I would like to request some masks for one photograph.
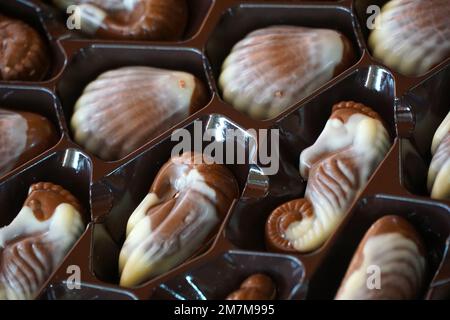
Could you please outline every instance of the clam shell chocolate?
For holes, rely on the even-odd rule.
[[[232,202],[239,194],[237,183],[233,175],[225,166],[217,164],[205,164],[202,154],[188,152],[179,156],[171,158],[160,170],[151,187],[150,191],[129,218],[127,226],[127,236],[119,256],[120,285],[127,287],[136,286],[177,266],[203,247],[224,218]]]
[[[308,252],[318,249],[329,237],[341,222],[347,211],[376,168],[385,156],[390,146],[389,135],[378,114],[368,107],[362,104],[349,101],[340,103],[334,106],[331,116],[322,132],[314,144],[302,152],[300,156],[300,173],[303,178],[308,180],[304,198],[293,200],[282,205],[273,211],[266,222],[266,240],[268,249],[276,251],[289,251]]]
[[[27,24],[19,20],[8,17],[0,14],[0,40],[2,44],[0,48],[0,80],[15,81],[35,81],[42,80],[46,75],[50,66],[50,62],[48,49],[44,41],[41,37],[39,33]]]
[[[371,33],[369,39],[369,45],[374,56],[388,66],[405,75],[414,76],[423,74],[450,56],[450,0],[391,0],[383,7],[381,13],[375,20],[375,28]]]
[[[352,260],[336,296],[337,300],[402,300],[419,298],[426,276],[427,261],[425,247],[420,236],[411,224],[402,217],[392,215],[383,217],[375,222],[367,232],[360,244]],[[370,277],[378,277],[378,280],[371,281]]]
[[[437,130],[434,136],[431,149],[432,155],[433,155],[428,174],[428,188],[430,191],[431,197],[437,199],[450,199],[450,111]]]
[[[104,38],[123,40],[173,40],[180,39],[184,32],[188,18],[187,0],[74,0],[53,0],[54,4],[64,11],[71,5],[76,5],[77,9],[75,12],[76,17],[80,19],[80,29],[83,33]]]
[[[0,177],[15,167],[37,156],[54,145],[57,141],[57,135],[53,126],[49,120],[42,116],[34,113],[18,111],[14,111],[0,108]]]
[[[276,288],[274,283],[272,279],[267,275],[258,273],[250,276],[242,283],[239,289],[233,292],[227,296],[226,300],[274,300],[276,296]]]
[[[30,187],[28,196],[21,210],[10,224],[0,229],[0,299],[14,300],[19,299],[33,299],[38,291],[80,236],[84,229],[84,225],[81,215],[81,205],[73,195],[60,186],[49,183],[38,183]]]
[[[316,29],[293,26],[274,26],[253,31],[235,45],[223,64],[219,82],[224,100],[232,105],[237,109],[257,119],[266,119],[274,117],[282,112],[288,107],[306,97],[335,76],[351,66],[354,60],[354,53],[350,41],[342,34],[337,31],[325,29]]]
[[[71,123],[75,141],[94,154],[105,160],[116,160],[124,157],[189,115],[205,105],[207,101],[207,93],[203,85],[194,75],[184,72],[139,66],[131,66],[117,69],[103,73],[86,87],[75,105]]]

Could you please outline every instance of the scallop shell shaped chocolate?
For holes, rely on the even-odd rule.
[[[433,139],[431,151],[433,156],[428,173],[428,188],[431,194],[431,197],[437,199],[450,199],[450,111],[437,130]]]
[[[271,278],[264,274],[254,274],[246,279],[241,285],[239,289],[227,296],[227,300],[274,300],[276,295],[276,290],[274,282]]]
[[[57,135],[53,126],[49,120],[44,117],[34,113],[26,112],[12,111],[0,108],[0,176],[17,166],[35,157],[49,148],[57,142]]]
[[[137,66],[132,66],[109,71],[104,73],[86,87],[83,93],[76,103],[71,121],[75,141],[94,154],[105,160],[116,160],[124,157],[141,146],[206,104],[207,100],[206,90],[200,81],[193,75],[184,72]]]
[[[24,22],[1,15],[0,16],[0,40],[2,44],[0,48],[0,80],[17,81],[15,80],[26,81],[33,81],[42,80],[48,72],[50,64],[48,48],[38,32]]]
[[[75,18],[79,19],[80,29],[83,33],[111,39],[146,40],[173,40],[180,39],[184,33],[188,18],[188,9],[186,0],[52,0],[58,7],[65,11],[70,5],[76,5]]]
[[[375,222],[367,232],[359,246],[352,260],[336,296],[340,300],[401,300],[418,299],[426,277],[427,264],[425,247],[420,236],[409,222],[401,217],[392,215],[383,217]]]
[[[29,194],[21,210],[11,224],[0,229],[0,299],[14,300],[19,299],[34,299],[39,290],[79,237],[84,229],[84,224],[80,213],[81,207],[77,199],[71,194],[60,186],[49,183],[38,183],[30,187]]]
[[[253,31],[235,45],[223,64],[219,82],[224,100],[232,105],[238,110],[244,112],[257,119],[267,119],[278,115],[291,105],[303,99],[350,66],[354,59],[354,53],[350,41],[343,35],[337,31],[325,29],[315,29],[292,26],[274,26]]]
[[[148,194],[128,219],[127,236],[119,256],[120,284],[126,287],[136,286],[177,266],[204,247],[225,216],[232,202],[239,194],[237,183],[233,175],[225,166],[217,164],[207,164],[203,161],[202,154],[188,153],[171,158],[161,169],[156,177]]]
[[[266,222],[266,240],[267,246],[270,250],[286,252],[292,251],[307,252],[318,249],[332,234],[374,171],[387,153],[390,146],[389,135],[378,114],[370,108],[359,103],[351,102],[341,102],[333,107],[333,112],[324,129],[314,144],[302,152],[300,156],[300,172],[303,178],[308,180],[304,198],[293,200],[282,205],[273,211]]]
[[[420,75],[426,72],[450,56],[450,0],[392,0],[385,5],[375,21],[375,28],[371,33],[369,39],[369,45],[374,56],[393,69],[403,74],[411,76]]]

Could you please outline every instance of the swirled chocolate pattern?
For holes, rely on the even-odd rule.
[[[276,296],[276,288],[274,283],[272,279],[267,275],[258,273],[250,276],[242,283],[239,289],[227,296],[226,300],[274,300]]]

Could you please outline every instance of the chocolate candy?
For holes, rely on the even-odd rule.
[[[37,114],[26,112],[6,110],[0,108],[0,176],[6,173],[15,167],[35,157],[49,148],[57,142],[57,135],[53,126],[49,120]]]
[[[239,289],[227,296],[226,300],[274,300],[276,295],[276,290],[274,282],[271,278],[264,274],[254,274],[246,279],[241,285]]]
[[[120,285],[126,287],[132,287],[170,270],[183,262],[206,244],[225,216],[233,200],[238,197],[239,191],[236,180],[232,174],[225,166],[217,164],[206,164],[202,159],[202,154],[188,152],[180,156],[171,158],[161,169],[154,181],[148,194],[128,219],[126,240],[120,253],[119,268],[121,274]]]
[[[434,135],[431,150],[433,156],[428,173],[428,188],[431,194],[431,197],[437,199],[450,199],[450,112],[449,112]]]
[[[41,80],[45,77],[49,70],[50,63],[48,49],[38,32],[22,21],[10,18],[0,14],[0,40],[2,44],[0,48],[0,80],[14,81],[18,80],[23,81],[34,81]]]
[[[273,26],[252,32],[235,45],[223,64],[219,82],[224,100],[232,105],[237,109],[257,119],[268,119],[276,116],[295,103],[306,97],[335,76],[351,66],[355,57],[351,43],[346,37],[337,31],[324,29],[315,29],[292,26]]]
[[[105,160],[116,160],[122,158],[137,149],[156,136],[185,118],[206,104],[207,100],[206,90],[200,81],[193,75],[184,72],[145,67],[135,66],[121,68],[104,73],[86,87],[82,95],[76,103],[71,121],[75,141],[94,154]]]
[[[31,186],[23,207],[11,224],[0,229],[0,299],[33,299],[38,291],[80,236],[84,229],[84,225],[81,215],[81,205],[75,197],[60,186],[49,183],[39,183]]]
[[[378,114],[368,107],[362,104],[353,102],[341,102],[333,107],[332,114],[325,127],[313,146],[306,149],[300,154],[300,172],[302,177],[308,180],[304,198],[291,201],[282,205],[274,210],[266,222],[266,241],[268,249],[276,251],[290,251],[307,252],[312,251],[320,247],[334,231],[357,196],[386,154],[390,146],[389,135]]]
[[[181,38],[184,32],[188,18],[188,10],[186,0],[77,0],[53,0],[54,4],[65,11],[69,5],[77,5],[78,9],[75,13],[80,20],[81,31],[89,35],[93,35],[105,38],[123,40],[173,40]]]
[[[376,26],[369,38],[369,45],[374,56],[388,66],[405,75],[419,75],[426,72],[450,56],[450,0],[394,0],[388,2],[382,9],[381,13],[375,20]]]
[[[336,296],[340,300],[384,300],[391,299],[402,300],[419,298],[426,274],[426,253],[423,241],[412,225],[402,217],[392,215],[383,217],[375,222],[367,232],[359,246],[352,260]]]

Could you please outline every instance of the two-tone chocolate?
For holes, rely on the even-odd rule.
[[[7,110],[0,108],[0,176],[6,173],[17,166],[35,157],[54,145],[57,141],[57,134],[51,122],[46,118],[37,114],[29,112]]]
[[[190,73],[140,66],[118,68],[104,73],[86,87],[83,93],[76,103],[71,121],[75,141],[94,154],[105,160],[116,160],[124,157],[178,122],[184,119],[207,103],[207,95],[206,90],[200,80]]]
[[[44,41],[39,33],[27,24],[19,20],[7,17],[0,14],[0,40],[2,45],[0,47],[0,80],[13,81],[36,81],[41,80],[47,75],[50,65],[49,51]]]
[[[355,55],[350,41],[338,31],[325,29],[316,29],[293,26],[274,26],[253,31],[235,45],[223,64],[219,82],[224,100],[232,105],[237,109],[257,119],[268,119],[276,116],[295,103],[306,97],[335,76],[351,66],[354,61]]]
[[[433,156],[428,173],[428,188],[432,198],[439,199],[450,199],[450,111],[435,133],[432,143],[431,152]]]
[[[204,246],[221,223],[233,201],[239,194],[237,183],[233,175],[225,166],[218,164],[209,164],[211,159],[205,161],[202,154],[188,152],[179,156],[173,157],[161,168],[152,185],[149,192],[130,217],[127,224],[126,239],[120,253],[119,264],[120,276],[120,285],[127,287],[133,287],[172,269],[183,262]]]
[[[50,183],[38,183],[30,187],[28,196],[20,212],[10,224],[0,229],[0,299],[14,300],[19,299],[33,299],[39,290],[79,237],[84,229],[84,225],[81,214],[81,206],[78,200],[69,192],[60,186]]]
[[[391,215],[377,220],[370,228],[362,240],[352,260],[336,296],[337,300],[397,300],[418,299],[424,284],[427,266],[425,246],[420,236],[411,224],[405,219],[399,216]]]
[[[317,249],[327,240],[341,222],[347,211],[376,168],[385,156],[390,146],[389,135],[378,114],[368,107],[360,103],[350,102],[342,102],[332,107],[333,111],[322,132],[314,144],[302,152],[300,156],[300,175],[308,181],[304,198],[293,200],[282,205],[273,211],[266,222],[266,242],[268,249],[276,251],[288,251],[309,252]]]
[[[181,38],[184,32],[188,19],[188,9],[186,0],[53,0],[54,4],[65,12],[69,6],[76,6],[75,17],[79,19],[80,27],[80,31],[86,34],[103,38],[123,40],[177,40]]]
[[[242,283],[239,289],[233,292],[227,296],[226,300],[274,300],[276,296],[276,288],[275,284],[272,279],[268,276],[264,274],[259,273],[250,276],[245,280]]]

